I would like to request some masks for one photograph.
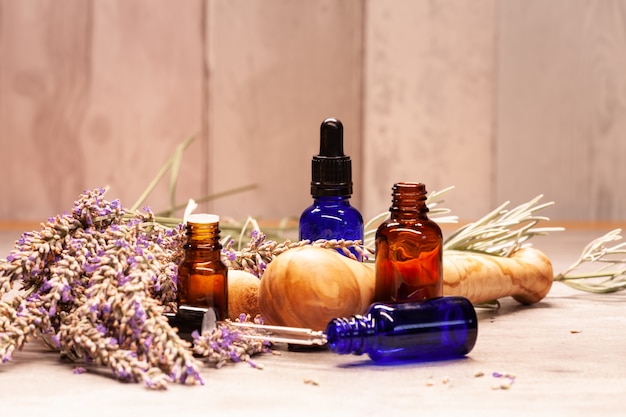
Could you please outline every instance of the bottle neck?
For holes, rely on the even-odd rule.
[[[426,219],[429,210],[426,204],[426,189],[424,184],[408,182],[395,183],[392,189],[392,204],[389,210],[391,215],[392,220],[399,221],[409,221],[417,219]]]
[[[334,205],[343,204],[349,204],[350,196],[313,196],[313,199],[316,205],[326,205],[330,204]]]
[[[326,334],[330,350],[339,354],[354,354],[359,355],[364,353],[367,348],[367,338],[375,334],[373,322],[369,316],[361,316],[357,315],[349,318],[335,318],[329,323],[326,329]]]
[[[200,223],[188,222],[186,226],[187,244],[190,247],[218,250],[222,248],[220,241],[220,234],[219,223]]]

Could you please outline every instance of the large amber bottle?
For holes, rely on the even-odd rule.
[[[394,302],[417,301],[443,296],[442,249],[442,232],[438,225],[427,217],[428,209],[426,205],[426,188],[424,184],[413,182],[400,182],[393,185],[392,202],[390,209],[390,218],[380,225],[376,234],[376,271],[375,302]]]
[[[222,246],[219,241],[220,236],[219,221],[219,216],[208,214],[193,214],[188,217],[186,225],[187,241],[184,248],[185,254],[183,259],[178,268],[179,285],[178,294],[178,305],[213,309],[217,320],[224,320],[228,318],[228,269],[221,259],[221,252]]]

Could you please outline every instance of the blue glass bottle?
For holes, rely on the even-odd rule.
[[[477,318],[475,310],[470,301],[462,297],[450,297],[435,298],[423,301],[390,304],[386,303],[374,303],[363,317],[358,315],[350,318],[336,318],[329,323],[325,332],[327,337],[329,349],[338,354],[351,354],[359,355],[367,353],[373,361],[386,363],[406,361],[425,361],[458,358],[470,352],[474,346],[477,338]]]
[[[320,239],[330,240],[335,239],[358,240],[363,241],[363,218],[359,211],[350,205],[350,199],[353,189],[350,157],[345,155],[343,151],[343,124],[337,119],[330,118],[323,121],[320,130],[320,153],[312,158],[312,170],[311,193],[313,199],[313,204],[304,210],[299,220],[299,239],[314,241]],[[359,257],[358,252],[354,251],[355,256]]]

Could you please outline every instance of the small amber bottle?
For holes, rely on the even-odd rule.
[[[412,182],[400,182],[393,185],[392,202],[390,209],[390,218],[381,224],[376,233],[376,266],[375,302],[394,302],[417,301],[443,296],[442,251],[442,232],[438,225],[427,217],[428,209],[426,202],[426,189],[424,184]]]
[[[224,320],[228,318],[228,269],[221,259],[221,252],[222,246],[219,241],[220,236],[219,221],[219,216],[208,214],[193,214],[188,217],[186,225],[187,241],[184,247],[184,257],[178,268],[179,285],[178,296],[178,305],[212,309],[215,313],[217,320]]]

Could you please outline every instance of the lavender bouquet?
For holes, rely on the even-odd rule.
[[[175,308],[177,265],[181,257],[184,237],[182,226],[168,227],[156,222],[150,210],[126,212],[119,201],[105,201],[103,188],[84,192],[75,203],[72,211],[49,219],[39,231],[24,233],[6,259],[0,259],[0,299],[17,284],[21,289],[11,300],[0,302],[0,357],[3,363],[11,360],[15,351],[19,350],[32,338],[41,337],[64,357],[89,364],[108,366],[119,381],[145,382],[148,388],[163,389],[170,380],[185,384],[203,383],[200,371],[203,356],[209,363],[219,366],[228,361],[248,360],[249,355],[266,350],[266,344],[259,342],[249,343],[238,337],[238,330],[230,331],[221,326],[210,334],[196,335],[194,345],[180,338],[176,330],[171,327],[163,313]]]

